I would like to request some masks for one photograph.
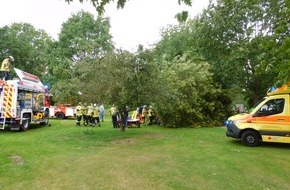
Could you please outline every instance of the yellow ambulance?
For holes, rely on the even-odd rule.
[[[244,113],[236,115],[229,117],[226,123],[227,130],[226,132],[226,136],[238,139],[241,139],[242,143],[247,146],[257,146],[264,142],[290,143],[290,83],[286,84],[288,85],[284,85],[280,88],[273,91],[268,91],[266,97],[259,103],[254,107],[250,113]]]

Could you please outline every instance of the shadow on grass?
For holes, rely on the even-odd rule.
[[[276,143],[266,142],[262,142],[259,146],[255,147],[248,147],[251,148],[258,148],[256,147],[263,148],[271,148],[286,149],[290,149],[290,143]],[[242,144],[241,140],[237,140],[233,139],[234,140],[229,140],[228,143],[234,146],[241,146],[246,147],[246,146]]]
[[[40,129],[46,127],[52,127],[47,124],[43,125],[45,124],[32,124],[30,125],[28,130],[32,130],[31,129],[35,130]],[[1,133],[15,133],[20,132],[24,132],[26,131],[22,129],[18,130],[11,130],[10,126],[5,126],[5,129],[4,130],[0,130]]]

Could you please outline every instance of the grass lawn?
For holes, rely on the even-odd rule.
[[[226,129],[222,127],[190,129],[168,129],[155,126],[141,126],[141,128],[130,128],[123,132],[112,127],[108,115],[101,127],[75,127],[75,120],[50,120],[52,126],[36,126],[25,132],[7,131],[0,131],[0,182],[1,190],[22,189],[20,190],[45,189],[70,189],[139,190],[167,190],[212,189],[271,190],[290,189],[290,177],[289,173],[290,165],[290,144],[263,144],[259,147],[252,148],[243,146],[240,141],[225,137]]]

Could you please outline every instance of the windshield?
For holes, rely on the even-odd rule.
[[[248,113],[251,113],[260,103],[266,99],[266,97],[263,98],[257,102],[254,106],[249,109]]]

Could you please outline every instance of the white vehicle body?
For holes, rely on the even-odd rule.
[[[60,104],[57,106],[50,106],[49,110],[50,112],[50,116],[51,118],[64,119],[71,117],[75,117],[76,115],[75,110],[74,106],[73,108],[70,104]]]
[[[10,130],[27,130],[32,122],[33,123],[48,124],[49,113],[49,109],[46,105],[46,89],[37,76],[28,73],[18,69],[14,68],[15,71],[20,79],[6,80],[8,81],[0,80],[0,129],[4,130],[6,126],[10,126]]]

